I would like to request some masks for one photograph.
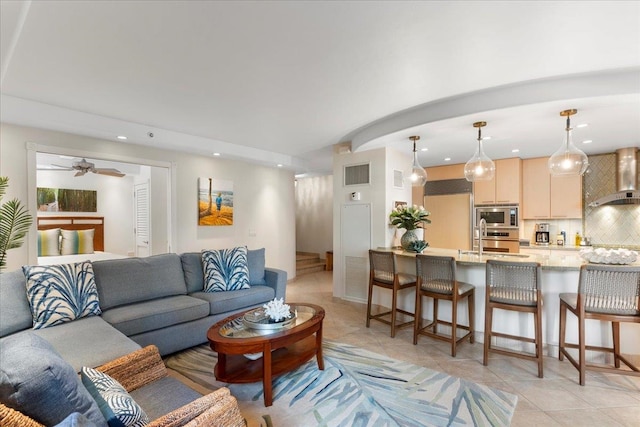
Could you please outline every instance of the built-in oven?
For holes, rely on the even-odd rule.
[[[519,252],[519,228],[497,228],[487,227],[485,235],[482,238],[483,252],[492,252],[515,253]],[[474,234],[473,250],[477,251],[479,248],[479,229],[476,227]]]
[[[519,209],[518,205],[502,205],[500,206],[475,206],[475,225],[476,227],[480,226],[481,219],[485,219],[487,227],[492,228],[514,227],[519,228]]]

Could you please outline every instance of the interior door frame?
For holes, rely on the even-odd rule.
[[[168,251],[172,252],[174,244],[177,240],[176,229],[177,208],[173,202],[176,193],[177,183],[177,164],[173,162],[161,161],[94,151],[82,149],[78,149],[26,142],[27,160],[27,207],[30,214],[35,218],[37,214],[37,165],[36,156],[37,152],[59,155],[66,155],[83,158],[89,158],[164,168],[168,169],[167,204],[167,221]],[[35,264],[37,260],[37,238],[27,238],[29,261]],[[35,222],[31,225],[30,236],[37,236],[37,228]]]

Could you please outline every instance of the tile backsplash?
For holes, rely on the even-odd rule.
[[[602,206],[593,208],[588,206],[589,203],[603,196],[616,192],[616,153],[589,156],[589,168],[583,177],[583,225],[584,235],[590,236],[593,245],[602,245],[640,248],[640,205],[630,205]],[[640,177],[640,162],[638,162],[639,173]]]

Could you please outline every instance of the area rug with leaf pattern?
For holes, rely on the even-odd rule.
[[[422,367],[399,361],[350,345],[325,340],[323,346],[325,371],[319,371],[315,358],[293,371],[274,378],[274,401],[271,407],[264,407],[262,383],[244,384],[228,384],[216,381],[212,371],[217,357],[206,344],[168,357],[165,361],[167,366],[207,389],[213,390],[226,385],[238,400],[240,408],[249,426],[279,427],[290,426],[509,426],[518,398],[512,394]]]

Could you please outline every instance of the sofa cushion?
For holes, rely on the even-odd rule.
[[[43,230],[39,230],[37,237],[37,252],[39,257],[44,256],[60,256],[60,228],[53,228],[55,229]]]
[[[126,335],[130,336],[205,317],[209,316],[209,306],[205,301],[187,296],[174,296],[118,307],[104,312],[102,318]]]
[[[96,425],[89,420],[83,415],[76,412],[71,414],[67,417],[60,423],[54,427],[96,427]]]
[[[181,253],[180,257],[181,261],[188,293],[203,291],[204,287],[204,276],[202,258],[202,254],[198,252]]]
[[[132,258],[97,261],[93,264],[102,311],[118,306],[170,296],[187,294],[180,258],[177,254],[162,254],[144,258]]]
[[[60,251],[61,255],[90,254],[94,253],[93,243],[95,230],[94,229],[80,230],[67,230],[61,229],[61,236]]]
[[[92,265],[89,261],[79,263],[43,266],[24,266],[23,271],[27,281],[26,290],[33,318],[33,328],[38,329],[63,323],[87,316],[97,315],[101,313]]]
[[[108,375],[92,368],[83,367],[81,373],[82,382],[96,401],[110,427],[144,427],[150,421],[148,416],[129,394],[126,390],[119,382]]]
[[[98,316],[93,316],[48,328],[40,329],[33,332],[47,340],[78,373],[83,365],[93,367],[101,365],[109,361],[139,349],[141,347]],[[6,337],[0,342],[3,346],[4,341]],[[28,333],[25,331],[18,334]]]
[[[247,251],[247,258],[249,279],[250,285],[266,285],[265,274],[265,248],[260,248],[262,249],[250,250]]]
[[[178,380],[170,376],[166,376],[149,384],[135,390],[130,393],[135,400],[151,419],[157,419],[183,406],[191,403],[202,396],[198,393]]]
[[[249,307],[265,303],[271,300],[275,297],[275,293],[274,289],[268,286],[263,286],[257,285],[247,289],[235,291],[219,292],[212,293],[204,292],[198,292],[191,294],[191,296],[208,301],[210,306],[209,310],[211,315],[217,314]]]
[[[246,247],[235,247],[226,249],[202,251],[202,259],[204,270],[204,292],[211,292],[231,291],[235,290],[246,289],[250,287],[248,274],[247,253]]]
[[[97,425],[106,427],[106,422],[94,400],[80,382],[75,370],[60,356],[46,340],[32,333],[26,333],[8,337],[2,341],[0,352],[0,402],[46,425],[54,425],[61,422],[73,412],[80,412]]]
[[[30,307],[26,295],[26,279],[22,270],[17,270],[0,274],[0,338],[18,331],[31,328],[33,323]]]

